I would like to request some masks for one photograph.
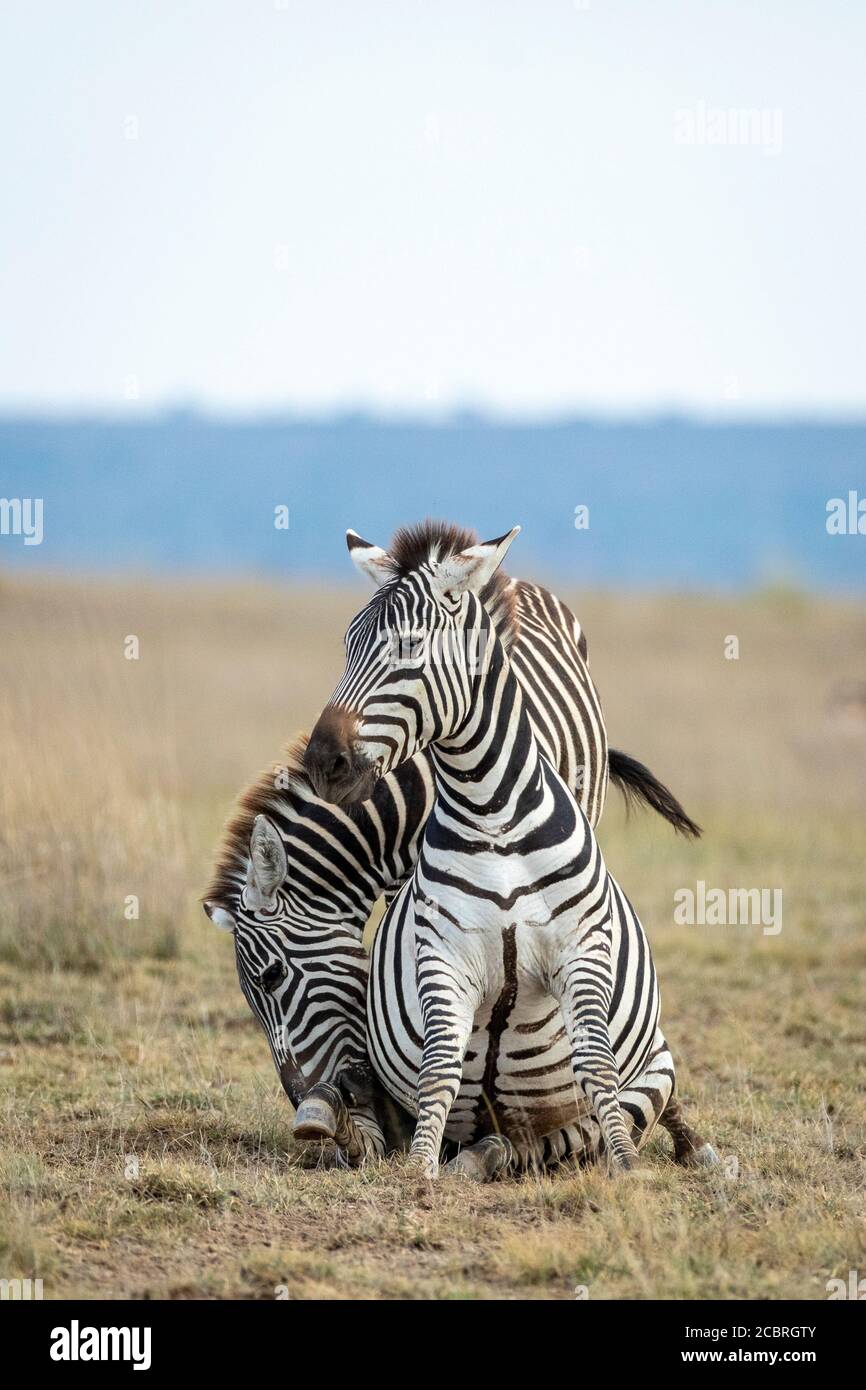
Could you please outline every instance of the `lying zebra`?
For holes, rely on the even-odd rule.
[[[374,1069],[392,1098],[418,1115],[409,1155],[428,1177],[437,1175],[443,1138],[472,1145],[488,1136],[486,1173],[512,1161],[514,1148],[532,1159],[554,1131],[567,1136],[566,1147],[589,1158],[603,1150],[613,1171],[633,1167],[638,1149],[666,1111],[683,1159],[715,1163],[711,1147],[685,1129],[674,1100],[674,1064],[658,1025],[659,995],[650,949],[635,913],[606,868],[588,820],[536,737],[524,694],[508,655],[508,615],[498,629],[490,617],[500,600],[493,577],[518,529],[489,544],[462,546],[459,532],[429,525],[398,533],[391,555],[374,553],[383,587],[348,627],[346,671],[310,739],[303,762],[318,793],[349,806],[374,792],[378,779],[428,747],[432,752],[437,793],[412,876],[387,908],[374,945],[368,996],[368,1044]]]
[[[429,755],[420,755],[380,781],[372,799],[350,816],[316,798],[300,769],[303,739],[287,752],[280,767],[265,774],[248,790],[227,830],[205,907],[215,924],[233,929],[239,977],[244,994],[265,1032],[284,1087],[296,1108],[304,1095],[307,1134],[328,1133],[342,1145],[350,1161],[405,1145],[409,1118],[375,1090],[365,1097],[366,1043],[365,1004],[368,961],[360,941],[372,907],[381,893],[392,893],[412,869],[434,795]],[[542,744],[575,781],[588,819],[594,824],[601,812],[607,780],[605,727],[587,666],[585,639],[570,611],[543,588],[496,577],[501,604],[491,603],[494,622],[507,620],[505,636]],[[671,795],[640,764],[610,750],[610,774],[686,833],[700,833]],[[585,1147],[584,1135],[567,1133],[546,1139],[541,1160],[558,1158]],[[670,1125],[679,1155],[691,1153],[689,1133],[671,1104],[662,1122]],[[337,1080],[356,1097],[350,1113],[334,1085],[327,1085],[324,1099],[309,1088]],[[366,554],[357,546],[354,555],[366,569]]]

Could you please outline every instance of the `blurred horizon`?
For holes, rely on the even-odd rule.
[[[469,424],[520,429],[543,429],[574,425],[597,427],[640,425],[646,427],[669,424],[734,428],[851,426],[866,428],[866,404],[803,410],[754,407],[746,413],[732,413],[726,408],[679,407],[665,404],[615,408],[569,405],[513,413],[477,402],[456,403],[445,409],[426,410],[416,405],[382,407],[363,401],[324,405],[320,408],[275,402],[266,407],[205,402],[180,398],[137,408],[127,404],[70,407],[59,402],[32,405],[0,403],[0,424],[77,423],[143,425],[191,419],[217,425],[282,423],[314,426],[348,421],[385,426],[399,424],[429,429]]]
[[[433,516],[474,527],[486,538],[519,524],[524,528],[511,557],[510,572],[539,581],[586,588],[737,592],[777,585],[812,592],[859,594],[866,590],[866,486],[862,485],[866,421],[724,422],[660,416],[648,419],[579,418],[519,423],[463,414],[446,419],[380,418],[349,412],[322,418],[278,414],[236,419],[176,410],[133,417],[0,417],[0,499],[42,499],[41,541],[27,544],[23,534],[0,534],[0,568],[171,574],[262,575],[335,582],[352,578],[343,536],[349,527],[384,546],[397,526]],[[862,531],[834,534],[828,530],[828,504],[839,498],[848,514],[851,494],[863,502]]]

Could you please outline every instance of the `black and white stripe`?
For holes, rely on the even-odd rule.
[[[283,1085],[295,1105],[311,1085],[366,1071],[366,984],[368,960],[360,939],[377,898],[394,893],[412,871],[435,792],[430,754],[422,753],[379,782],[372,797],[350,815],[316,798],[300,768],[307,741],[302,738],[249,789],[227,831],[222,861],[206,897],[209,914],[217,924],[234,930],[238,975],[244,995],[266,1034]],[[607,783],[605,731],[599,701],[586,664],[586,644],[576,620],[566,606],[542,587],[511,579],[502,608],[514,611],[520,635],[511,648],[547,745],[571,775],[591,817],[600,813]],[[369,1106],[355,1104],[351,1112],[365,1130],[366,1147],[381,1151],[387,1143],[369,1123]],[[381,1127],[394,1133],[395,1117],[389,1113]]]
[[[588,819],[538,741],[519,679],[490,617],[492,577],[514,535],[455,553],[446,536],[425,531],[399,535],[395,554],[377,561],[385,586],[348,628],[346,671],[323,718],[304,759],[319,792],[364,786],[368,768],[385,774],[428,746],[432,751],[437,793],[413,876],[386,912],[374,948],[368,1007],[370,1059],[390,1095],[418,1115],[410,1153],[430,1176],[437,1171],[443,1137],[468,1144],[497,1131],[526,1150],[558,1131],[578,1132],[592,1148],[587,1120],[614,1167],[627,1167],[673,1096],[673,1064],[658,1028],[658,988],[648,943],[634,911],[606,869]],[[411,655],[394,661],[395,634],[412,636]],[[335,725],[348,733],[349,752],[333,759]]]
[[[299,740],[276,768],[268,771],[249,789],[229,827],[206,907],[216,924],[234,929],[238,972],[244,994],[266,1033],[278,1072],[294,1104],[313,1086],[351,1077],[352,1111],[332,1127],[352,1159],[403,1144],[407,1116],[386,1104],[375,1086],[364,1086],[366,1063],[365,994],[367,958],[360,943],[366,921],[378,896],[392,894],[412,868],[434,796],[429,754],[421,754],[379,782],[372,798],[348,814],[317,799],[299,768],[306,742]],[[543,743],[574,780],[590,821],[600,815],[606,784],[605,737],[598,699],[586,665],[586,644],[573,614],[544,588],[510,580],[498,609],[517,618],[517,637],[509,646]],[[546,1138],[539,1158],[556,1158],[585,1149],[586,1137],[580,1129]]]

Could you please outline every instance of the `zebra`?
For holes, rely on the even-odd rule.
[[[336,1138],[349,1162],[405,1145],[407,1114],[396,1110],[370,1076],[366,1060],[365,996],[368,961],[362,945],[363,930],[376,899],[393,894],[412,870],[435,791],[429,754],[423,752],[380,781],[372,799],[348,815],[316,798],[301,768],[306,739],[301,737],[246,790],[226,828],[204,907],[214,923],[234,931],[236,961],[242,992],[265,1033],[282,1085],[299,1114],[295,1133]],[[593,740],[604,727],[586,660],[586,638],[569,608],[544,588],[496,575],[502,602],[489,601],[495,621],[508,617],[506,638],[542,743],[573,778],[590,822],[596,822],[604,802],[604,747],[593,756]],[[610,749],[610,778],[663,814],[679,832],[695,835],[701,832],[667,789],[640,763]],[[545,1142],[550,1160],[569,1154],[569,1139]],[[368,574],[367,553],[355,538],[351,553],[359,569]],[[466,531],[458,538],[467,545],[474,538]]]
[[[368,571],[374,566],[382,587],[346,631],[346,670],[307,744],[303,763],[317,795],[348,807],[372,795],[382,777],[428,748],[435,768],[436,796],[412,876],[388,906],[374,945],[368,1000],[368,1045],[376,1074],[394,1100],[417,1114],[408,1160],[428,1177],[437,1176],[443,1140],[498,1146],[503,1164],[511,1162],[514,1141],[530,1152],[554,1131],[586,1134],[589,1120],[611,1172],[634,1168],[638,1150],[666,1110],[675,1139],[683,1123],[674,1099],[674,1063],[659,1026],[659,991],[648,942],[633,908],[607,870],[588,818],[539,743],[509,653],[507,615],[501,636],[490,615],[503,597],[496,573],[519,527],[492,542],[459,547],[459,530],[429,523],[397,532],[390,555],[360,541]],[[701,1163],[717,1162],[712,1146],[690,1134],[686,1158]],[[395,657],[394,638],[410,649]]]

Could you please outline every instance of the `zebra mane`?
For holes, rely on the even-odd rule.
[[[300,733],[285,745],[280,757],[258,775],[239,796],[222,832],[215,854],[210,883],[201,901],[227,905],[236,894],[245,874],[249,856],[250,839],[256,817],[260,814],[271,815],[287,810],[292,793],[301,785],[311,794],[308,782],[303,770],[303,756],[310,736],[306,733]]]
[[[461,552],[478,543],[478,535],[474,530],[452,523],[428,519],[414,525],[398,528],[389,546],[387,563],[395,578],[407,575],[423,566]],[[481,593],[480,597],[505,647],[509,649],[518,636],[519,626],[516,597],[516,584],[499,569]]]

